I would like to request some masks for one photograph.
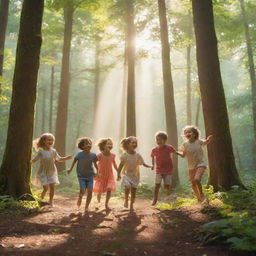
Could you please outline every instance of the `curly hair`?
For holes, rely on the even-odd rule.
[[[99,140],[96,145],[99,147],[100,151],[103,151],[105,146],[106,146],[107,142],[110,141],[113,145],[113,142],[111,138],[103,138]]]
[[[182,130],[182,135],[184,139],[185,135],[184,137],[185,133],[185,131],[188,129],[190,129],[192,132],[193,133],[195,134],[195,139],[199,139],[200,134],[200,130],[198,129],[199,128],[193,125],[189,125],[185,126]]]
[[[40,148],[42,149],[45,145],[45,140],[49,137],[51,137],[55,143],[55,138],[53,134],[49,133],[43,133],[41,136],[33,141],[33,145],[36,150],[39,150]]]
[[[128,136],[130,137],[123,138],[120,142],[121,147],[123,150],[127,150],[128,149],[128,145],[130,144],[132,140],[136,140],[137,142],[137,138],[134,136]]]
[[[84,149],[84,145],[87,144],[93,145],[92,144],[92,140],[90,138],[86,137],[81,137],[83,138],[79,138],[77,141],[77,145],[79,149],[83,150]]]
[[[168,134],[166,132],[162,131],[158,131],[157,133],[156,131],[155,138],[157,138],[157,137],[162,139],[166,141],[168,138]]]

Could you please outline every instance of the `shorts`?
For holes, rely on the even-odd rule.
[[[122,184],[120,185],[128,187],[137,188],[139,185],[139,181],[140,183],[139,177],[135,176],[130,176],[124,175],[122,180]]]
[[[155,184],[161,184],[161,183],[163,179],[164,185],[171,185],[172,177],[172,175],[170,174],[156,174],[155,179]]]
[[[94,181],[94,176],[91,176],[87,178],[82,178],[78,177],[79,185],[80,185],[80,189],[93,189]]]
[[[206,166],[200,166],[194,169],[189,170],[189,181],[192,181],[190,182],[197,180],[199,180],[200,181],[206,169]]]

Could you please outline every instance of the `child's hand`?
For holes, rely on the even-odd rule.
[[[72,159],[72,155],[70,155],[65,158],[68,160]]]
[[[121,176],[119,175],[118,174],[117,181],[120,181],[121,180]]]
[[[151,166],[151,170],[154,170],[154,166]]]
[[[67,174],[71,174],[69,173],[73,170],[71,169],[69,169],[68,171],[67,169]]]
[[[213,135],[209,135],[207,138],[207,139],[209,142],[213,139]]]

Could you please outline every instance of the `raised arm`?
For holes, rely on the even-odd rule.
[[[67,172],[69,174],[72,170],[74,166],[78,160],[75,158],[72,163],[71,167],[70,168]]]
[[[203,144],[204,145],[208,145],[213,139],[213,135],[209,135],[205,140],[202,140]]]

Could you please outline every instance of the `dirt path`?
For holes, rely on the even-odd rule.
[[[49,256],[53,255],[100,256],[108,255],[125,256],[140,256],[144,255],[151,256],[169,255],[174,256],[178,255],[201,256],[220,256],[229,255],[223,248],[217,247],[202,247],[194,238],[197,228],[203,223],[209,220],[207,216],[201,213],[201,206],[195,206],[180,210],[164,211],[160,211],[150,206],[150,201],[139,199],[136,202],[136,212],[132,214],[122,207],[123,201],[115,198],[111,199],[111,205],[114,209],[108,214],[102,209],[90,212],[89,216],[84,216],[76,210],[75,204],[76,200],[70,197],[57,196],[55,202],[55,207],[52,209],[48,207],[43,207],[39,213],[32,213],[26,216],[12,216],[0,215],[0,255],[38,256],[45,255]],[[92,203],[91,210],[95,209],[94,203]]]

